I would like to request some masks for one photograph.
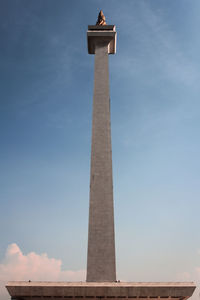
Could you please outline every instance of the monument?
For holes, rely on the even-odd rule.
[[[95,54],[94,86],[93,105],[92,141],[91,158],[90,191],[89,231],[88,236],[87,278],[87,282],[103,282],[107,281],[112,282],[116,280],[115,257],[114,226],[113,197],[112,164],[111,136],[110,121],[110,106],[109,83],[108,54],[114,54],[116,50],[116,35],[115,26],[105,24],[105,18],[101,10],[96,26],[88,26],[88,30],[87,34],[88,40],[88,50],[89,54]]]
[[[88,53],[95,55],[94,89],[93,106],[92,142],[91,157],[90,188],[90,204],[89,221],[88,244],[87,273],[86,282],[16,282],[10,282],[6,285],[7,289],[13,300],[23,300],[66,299],[70,298],[74,299],[92,300],[104,298],[110,300],[141,299],[147,299],[156,300],[161,298],[164,300],[183,300],[188,298],[194,293],[195,285],[191,282],[178,282],[152,283],[122,282],[116,281],[115,252],[114,229],[113,194],[112,171],[112,154],[111,147],[110,114],[109,77],[108,66],[108,55],[116,53],[116,31],[114,25],[106,25],[106,21],[102,11],[100,11],[96,25],[88,26],[87,38],[88,42]]]

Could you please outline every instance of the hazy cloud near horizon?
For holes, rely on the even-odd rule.
[[[85,270],[72,271],[70,270],[62,270],[62,261],[58,259],[53,258],[49,258],[46,253],[38,254],[34,252],[31,252],[26,255],[24,255],[20,249],[17,244],[14,243],[9,245],[6,251],[5,256],[0,265],[0,289],[1,287],[0,298],[1,300],[8,299],[8,294],[4,286],[8,281],[25,281],[29,280],[34,281],[81,281],[85,280]]]
[[[75,271],[69,270],[62,270],[62,261],[59,259],[51,258],[50,259],[46,253],[38,254],[34,252],[31,252],[26,255],[22,253],[21,249],[19,247],[16,243],[11,243],[8,247],[6,251],[4,259],[0,262],[0,299],[5,300],[9,299],[7,291],[5,288],[5,284],[9,281],[29,281],[27,280],[36,281],[85,281],[86,275],[86,270],[79,270]],[[194,268],[192,273],[186,272],[177,275],[174,281],[194,281],[198,284],[200,280],[200,266]],[[191,300],[197,300],[199,297],[199,289],[197,288]]]

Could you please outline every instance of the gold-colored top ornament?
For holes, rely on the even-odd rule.
[[[100,26],[106,25],[106,21],[104,20],[106,20],[102,10],[100,10],[96,24],[97,25],[102,25]]]

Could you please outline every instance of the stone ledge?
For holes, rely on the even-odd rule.
[[[182,300],[191,297],[195,289],[195,286],[193,282],[122,282],[114,282],[110,283],[106,282],[102,282],[98,283],[94,282],[9,282],[6,286],[7,289],[12,298],[18,300],[37,299],[45,299],[51,297],[51,299],[64,298],[80,298],[85,299],[94,298],[92,299],[106,298],[110,300],[118,298],[119,299],[135,298],[139,299],[143,298],[147,299],[151,298],[151,300],[156,299],[180,299]]]
[[[115,31],[115,25],[102,25],[104,26],[100,25],[88,25],[88,30],[99,30],[103,31],[104,30],[109,30],[107,31],[111,30]]]

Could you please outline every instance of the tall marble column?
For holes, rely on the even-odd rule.
[[[110,123],[110,104],[109,81],[108,54],[114,54],[116,47],[116,34],[115,27],[111,25],[103,26],[88,26],[88,50],[90,54],[95,54],[94,84],[93,107],[92,139],[91,160],[90,187],[90,199],[89,222],[88,247],[87,270],[87,282],[111,282],[116,280],[115,253],[114,220],[113,195],[112,164],[111,132]]]

